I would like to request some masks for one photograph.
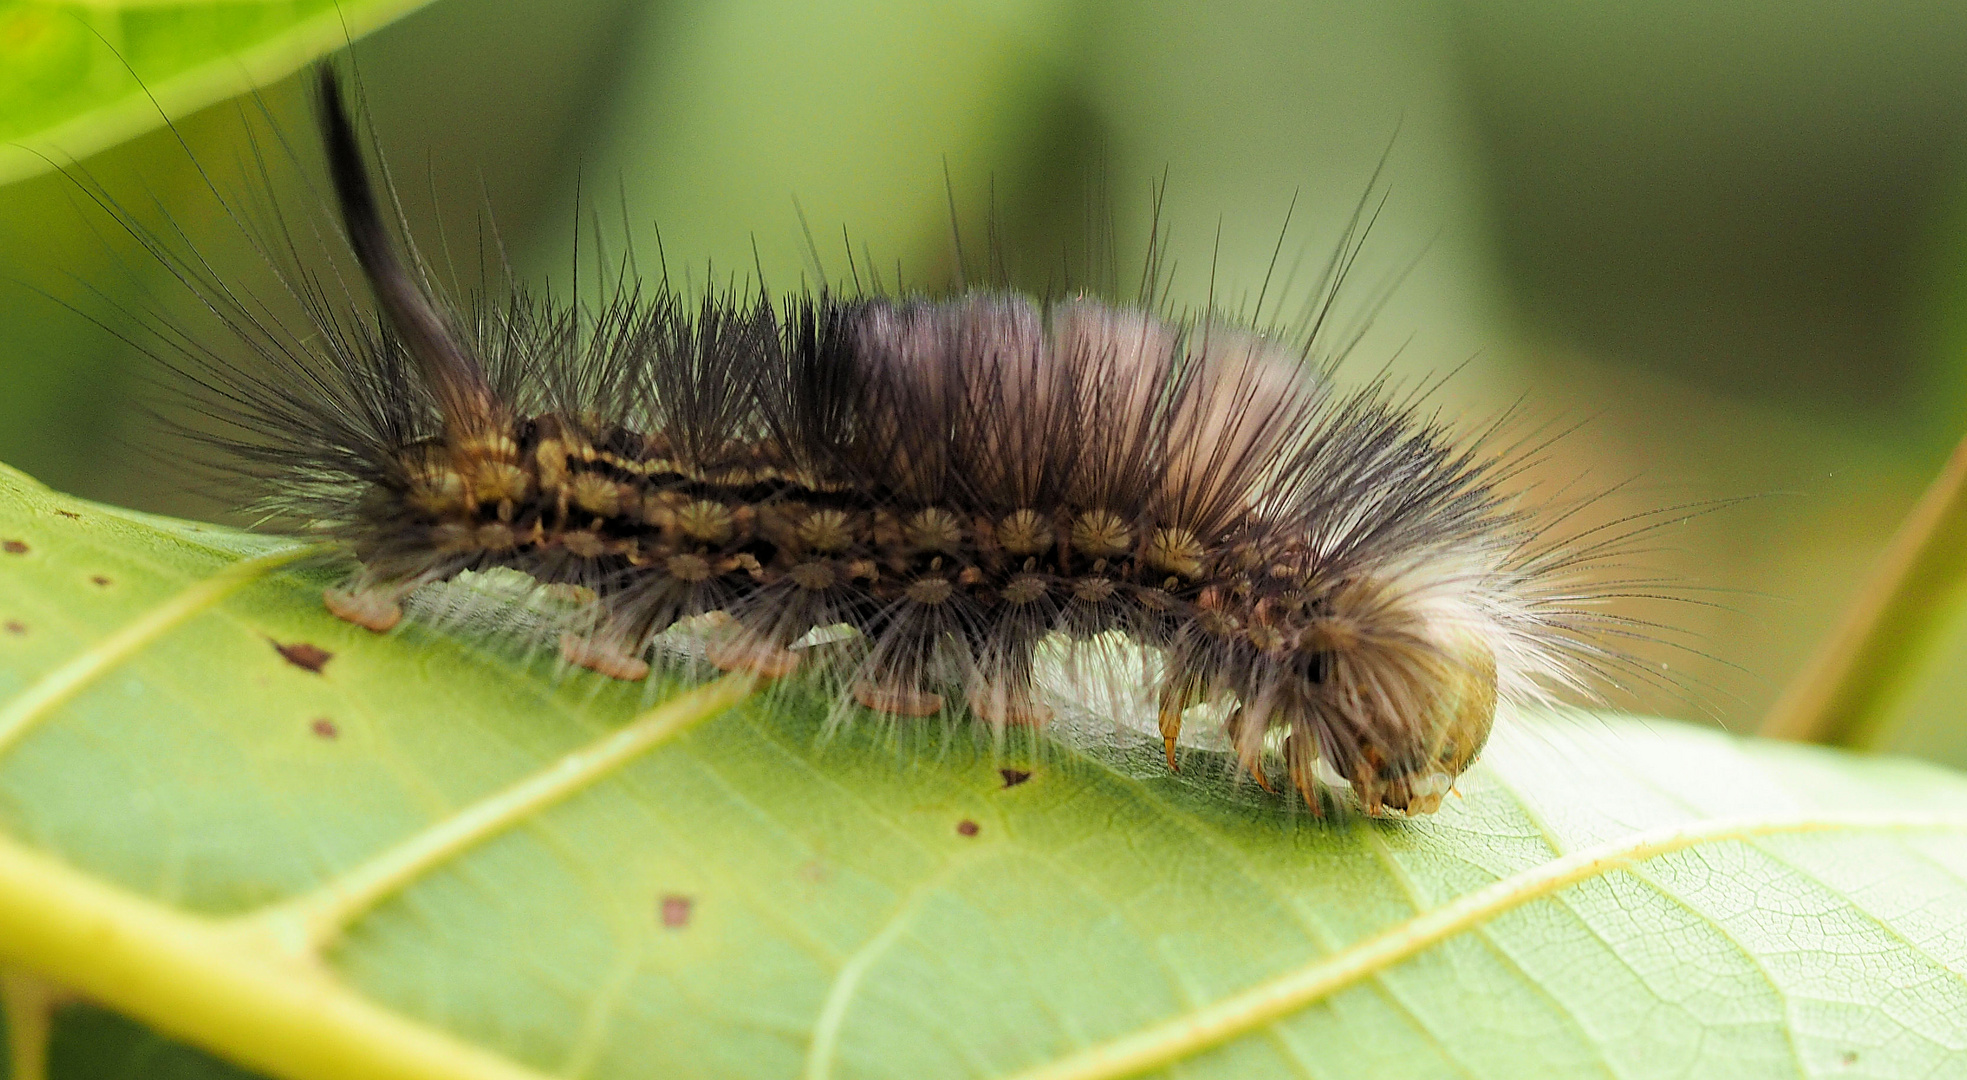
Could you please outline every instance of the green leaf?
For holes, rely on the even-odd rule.
[[[64,3],[0,0],[0,184],[31,176],[94,153],[211,104],[280,79],[313,60],[423,5],[427,0],[219,0],[179,3],[154,0],[92,0]]]
[[[0,469],[0,958],[24,985],[70,987],[92,1003],[56,1011],[50,1075],[237,1076],[228,1065],[158,1041],[110,1012],[271,1076],[1086,1077],[1167,1071],[1190,1077],[1939,1076],[1967,1068],[1967,781],[1932,765],[1740,740],[1686,726],[1572,712],[1514,716],[1441,813],[1417,821],[1310,820],[1195,765],[1177,777],[1153,766],[1154,745],[996,757],[959,733],[865,725],[822,739],[822,708],[796,688],[718,714],[744,687],[629,687],[412,626],[380,638],[324,614],[317,593],[332,572],[304,568],[290,542],[82,504]],[[30,994],[9,998],[10,1017],[31,1016]]]

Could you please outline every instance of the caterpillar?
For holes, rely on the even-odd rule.
[[[1576,581],[1585,556],[1553,540],[1538,510],[1507,489],[1521,456],[1459,433],[1382,379],[1345,390],[1315,355],[1316,328],[1292,336],[1213,309],[1189,315],[1084,289],[1040,296],[989,286],[933,294],[824,286],[790,295],[627,281],[596,306],[510,291],[457,303],[436,288],[413,243],[394,238],[333,67],[316,71],[319,127],[342,231],[373,297],[373,310],[349,312],[308,279],[288,283],[307,311],[309,333],[278,342],[241,306],[227,320],[260,364],[224,361],[198,346],[209,411],[243,433],[219,438],[239,471],[265,483],[264,509],[353,553],[355,569],[322,599],[333,615],[381,633],[397,625],[416,590],[469,573],[518,572],[537,587],[585,599],[554,627],[565,662],[620,680],[646,679],[660,639],[680,625],[698,636],[708,664],[776,679],[817,672],[835,683],[841,708],[911,718],[968,710],[987,731],[1043,728],[1051,714],[1035,670],[1040,649],[1124,638],[1161,658],[1150,692],[1168,769],[1182,767],[1181,735],[1196,705],[1211,704],[1237,772],[1268,788],[1276,769],[1314,810],[1323,784],[1346,784],[1368,814],[1432,812],[1485,745],[1499,704],[1575,689],[1614,652],[1594,636],[1602,595]]]

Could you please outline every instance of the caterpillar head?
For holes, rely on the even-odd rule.
[[[1314,755],[1349,782],[1369,812],[1432,813],[1482,749],[1492,729],[1498,697],[1497,659],[1479,625],[1455,608],[1400,589],[1353,586],[1337,590],[1322,613],[1298,637],[1300,681],[1287,751],[1293,782],[1309,791]]]

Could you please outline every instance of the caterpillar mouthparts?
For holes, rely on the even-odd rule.
[[[379,318],[342,317],[316,302],[312,339],[285,352],[286,381],[210,365],[252,438],[229,442],[274,481],[270,504],[351,547],[361,568],[323,599],[334,615],[380,632],[397,625],[412,590],[468,572],[504,568],[587,597],[560,637],[565,661],[621,680],[645,678],[655,635],[694,619],[711,665],[777,677],[826,666],[855,705],[895,716],[930,716],[963,704],[992,727],[1044,724],[1051,714],[1033,674],[1041,641],[1087,642],[1117,632],[1166,657],[1154,696],[1169,768],[1190,707],[1220,702],[1236,766],[1265,787],[1279,758],[1293,787],[1316,810],[1320,762],[1350,785],[1367,811],[1432,812],[1486,743],[1499,702],[1574,683],[1570,660],[1598,653],[1573,631],[1589,598],[1556,583],[1577,564],[1540,545],[1532,516],[1500,489],[1509,459],[1453,437],[1380,382],[1343,392],[1308,357],[1312,344],[1258,332],[1214,312],[1188,320],[1083,294],[1042,298],[987,288],[929,297],[706,294],[689,301],[667,287],[624,286],[597,309],[514,295],[458,310],[440,298],[411,247],[406,261],[386,229],[333,69],[318,73],[322,133],[345,233],[373,291]],[[857,633],[827,650],[800,646],[816,630],[844,625]]]

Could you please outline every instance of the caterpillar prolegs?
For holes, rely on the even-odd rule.
[[[350,316],[312,302],[313,335],[277,359],[294,378],[272,379],[229,364],[207,374],[251,437],[231,444],[271,481],[286,516],[351,547],[361,568],[324,598],[335,615],[381,632],[395,625],[412,590],[467,572],[501,568],[588,598],[560,640],[566,661],[623,680],[647,675],[653,639],[679,622],[702,628],[712,664],[779,678],[819,662],[803,642],[826,628],[852,628],[828,657],[855,707],[914,717],[966,706],[987,725],[1044,725],[1049,710],[1033,679],[1040,646],[1120,634],[1164,657],[1154,694],[1169,768],[1190,707],[1215,702],[1237,765],[1262,785],[1278,766],[1314,808],[1321,764],[1350,785],[1367,811],[1431,812],[1485,744],[1499,703],[1574,684],[1592,655],[1590,601],[1567,580],[1577,567],[1505,486],[1516,460],[1479,439],[1463,440],[1382,381],[1341,390],[1304,340],[1259,331],[1215,310],[1189,317],[1083,292],[1042,297],[976,287],[941,295],[680,291],[628,281],[598,306],[512,294],[456,306],[434,288],[415,251],[392,240],[332,69],[319,71],[320,119],[337,205],[379,314]]]

